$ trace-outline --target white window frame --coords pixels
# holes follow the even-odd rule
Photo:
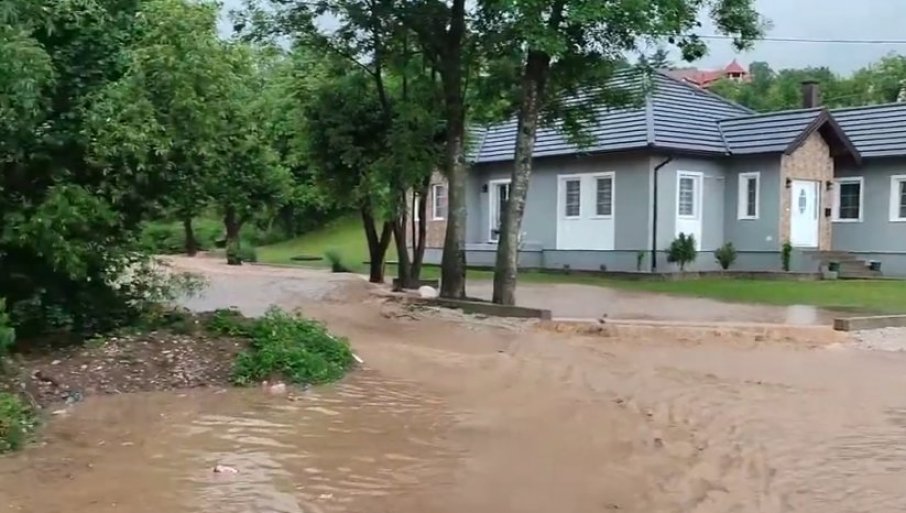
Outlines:
[[[738,205],[737,220],[757,220],[760,216],[760,172],[746,172],[739,174],[738,180],[737,203]],[[756,184],[755,207],[755,215],[748,215],[748,182],[754,178]]]
[[[701,213],[703,198],[704,176],[702,172],[682,171],[678,171],[676,183],[676,205],[675,210],[677,219],[682,219],[697,220],[701,218]],[[689,178],[693,179],[693,185],[697,181],[699,187],[697,201],[696,201],[695,189],[693,189],[693,215],[682,215],[680,212],[680,200],[681,194],[680,183],[683,178]]]
[[[442,216],[438,216],[438,212],[437,193],[438,188],[445,188],[445,198],[447,202],[447,212],[449,208],[449,191],[446,184],[434,184],[431,186],[432,210],[432,221],[441,221],[446,219],[446,215]]]
[[[834,183],[833,222],[844,223],[862,222],[864,214],[864,178],[860,176],[858,177],[843,177],[835,179]],[[845,218],[840,218],[840,196],[842,190],[840,186],[843,184],[851,184],[854,183],[859,183],[859,208],[858,217],[854,219]]]
[[[492,233],[494,229],[493,208],[498,185],[509,185],[510,189],[509,194],[512,194],[511,179],[505,179],[488,180],[488,210],[487,210],[488,226],[487,236],[490,244],[499,244],[499,233],[498,235],[498,239],[494,240]],[[500,213],[502,220],[502,210]]]
[[[615,172],[601,172],[592,175],[594,200],[592,210],[593,214],[589,218],[596,219],[613,219],[615,215],[616,201],[616,187]],[[598,180],[602,178],[610,179],[611,183],[611,213],[608,215],[598,215],[597,210],[598,204],[597,200],[598,190]],[[580,201],[580,214],[581,212],[581,199]]]
[[[573,220],[582,218],[582,209],[585,202],[582,197],[582,182],[583,175],[562,175],[559,177],[560,181],[560,189],[558,192],[558,215],[562,216],[562,219]],[[567,183],[571,181],[577,181],[579,184],[579,214],[574,216],[570,216],[566,214],[567,200]]]
[[[889,220],[892,222],[906,222],[906,218],[902,218],[899,216],[900,184],[902,182],[906,182],[906,174],[902,175],[892,175],[890,178],[889,209]]]

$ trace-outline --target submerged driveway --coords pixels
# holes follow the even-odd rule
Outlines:
[[[610,319],[655,321],[685,323],[755,323],[805,325],[831,325],[834,312],[807,305],[779,306],[724,302],[711,299],[646,292],[636,292],[591,285],[548,283],[544,284],[522,283],[517,287],[517,303],[522,306],[549,309],[557,319],[598,319],[604,316]],[[332,274],[322,270],[260,266],[229,267],[219,259],[170,257],[169,261],[179,269],[203,274],[208,277],[208,287],[200,296],[184,301],[184,305],[195,310],[207,310],[235,306],[248,315],[261,315],[270,304],[290,308],[326,299],[363,300],[368,296],[367,287],[362,287],[362,277],[350,274]],[[468,296],[490,300],[492,293],[492,282],[472,280],[467,285]]]
[[[834,316],[832,312],[808,305],[778,306],[723,302],[712,299],[644,292],[636,292],[591,285],[567,284],[520,284],[517,289],[517,303],[522,306],[549,309],[555,318],[574,318],[578,319],[607,317],[612,319],[687,322],[728,322],[809,325],[831,325]],[[467,291],[470,296],[490,300],[492,293],[492,282],[468,282]]]

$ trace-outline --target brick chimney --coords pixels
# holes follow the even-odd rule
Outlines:
[[[820,86],[818,81],[814,80],[807,80],[802,82],[802,88],[803,108],[812,108],[821,106],[822,103]]]

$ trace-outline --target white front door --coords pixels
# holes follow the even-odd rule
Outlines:
[[[702,202],[703,173],[699,172],[677,171],[676,224],[675,236],[679,236],[680,233],[693,236],[695,241],[697,250],[702,250]]]
[[[790,212],[790,242],[792,246],[813,248],[819,246],[819,216],[820,204],[818,192],[820,182],[799,180],[793,180],[791,185]]]
[[[495,243],[499,241],[499,233],[503,212],[506,207],[510,192],[510,180],[489,181],[489,241]]]

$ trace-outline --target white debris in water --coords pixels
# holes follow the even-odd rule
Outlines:
[[[364,360],[355,353],[352,354],[354,355],[352,355],[356,362],[361,365],[364,364]]]
[[[857,349],[882,351],[897,352],[906,352],[906,328],[884,328],[882,329],[851,332],[848,346]]]
[[[239,472],[236,468],[224,465],[217,464],[213,469],[213,473],[228,474],[236,474]]]
[[[438,291],[434,288],[430,286],[423,286],[418,289],[419,297],[431,299],[438,297]]]
[[[272,395],[285,395],[287,392],[287,386],[283,383],[279,382],[275,383],[269,383],[265,381],[262,385],[262,388],[268,393]]]

